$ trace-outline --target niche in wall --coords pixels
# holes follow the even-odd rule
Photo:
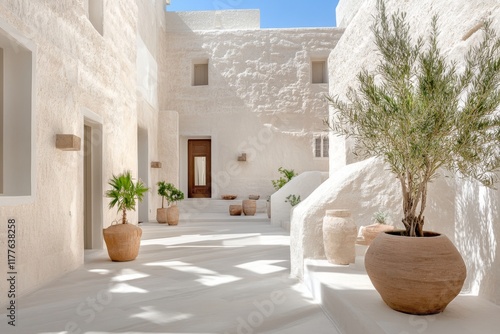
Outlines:
[[[33,99],[34,73],[34,46],[17,33],[13,28],[3,23],[0,26],[0,118],[1,122],[0,133],[0,204],[17,204],[9,200],[15,197],[25,197],[33,195],[34,179],[34,154],[33,107],[34,103]]]

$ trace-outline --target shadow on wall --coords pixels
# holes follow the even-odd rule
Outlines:
[[[500,247],[498,243],[500,238],[500,220],[499,216],[500,198],[500,191],[486,188],[477,182],[460,180],[457,185],[456,210],[456,244],[466,263],[468,275],[464,287],[468,292],[479,295],[495,303],[500,304],[500,267],[498,259],[500,252]]]

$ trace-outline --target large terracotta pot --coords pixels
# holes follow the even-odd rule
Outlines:
[[[177,205],[174,204],[167,208],[167,221],[168,225],[178,225],[179,221],[179,210],[177,206]]]
[[[156,219],[158,222],[159,223],[163,224],[167,223],[167,208],[158,208],[157,211]]]
[[[103,235],[107,248],[109,257],[113,261],[130,261],[135,259],[138,255],[140,246],[140,242],[142,234],[142,229],[135,225],[126,223],[128,224],[119,224],[113,225],[103,230]]]
[[[466,268],[463,259],[451,241],[444,235],[431,232],[424,232],[425,237],[410,237],[402,236],[400,231],[380,233],[373,241],[365,254],[365,265],[368,276],[386,304],[395,310],[405,313],[421,315],[440,313],[460,292],[466,277]]]

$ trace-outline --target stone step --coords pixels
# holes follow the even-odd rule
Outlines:
[[[203,198],[193,199],[186,199],[178,203],[179,209],[181,213],[227,213],[229,216],[229,205],[241,205],[244,198],[239,198],[232,200],[213,199]],[[266,200],[260,199],[256,201],[256,213],[266,213]]]
[[[363,257],[358,254],[355,263],[348,266],[334,265],[325,260],[305,259],[304,282],[311,292],[313,296],[333,322],[341,333],[399,334],[403,333],[410,334],[416,333],[435,334],[459,333],[463,334],[484,333],[497,333],[500,326],[500,307],[478,296],[467,294],[460,294],[449,304],[444,312],[436,315],[420,316],[405,314],[390,309],[383,301],[378,293],[374,288],[364,269]],[[357,252],[362,252],[361,247]]]

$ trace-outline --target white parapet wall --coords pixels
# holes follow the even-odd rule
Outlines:
[[[260,10],[213,10],[211,11],[200,11],[178,12],[166,12],[166,28],[167,32],[193,31],[210,30],[253,30],[260,29]]]
[[[292,179],[280,189],[272,195],[270,200],[271,204],[271,224],[280,226],[290,232],[290,217],[292,208],[290,203],[286,202],[286,198],[290,195],[300,196],[301,200],[305,199],[322,183],[328,178],[328,172],[311,171],[302,173]]]
[[[337,27],[344,28],[348,26],[351,21],[357,13],[360,8],[366,0],[340,0],[336,8],[336,17]]]

